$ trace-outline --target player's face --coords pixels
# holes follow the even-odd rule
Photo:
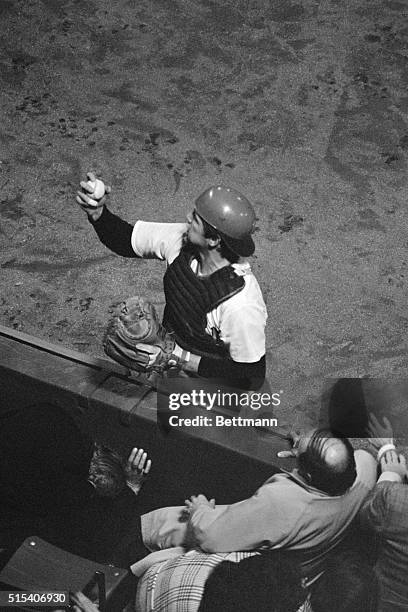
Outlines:
[[[187,238],[189,242],[195,245],[203,248],[207,246],[207,240],[204,234],[204,226],[202,221],[199,215],[198,215],[194,209],[187,217],[187,221],[189,225],[187,232]]]

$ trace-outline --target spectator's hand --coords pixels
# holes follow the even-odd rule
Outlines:
[[[70,598],[73,603],[72,609],[76,612],[100,612],[98,606],[95,604],[87,597],[81,592],[77,592],[75,593],[70,593]]]
[[[379,421],[373,413],[369,413],[367,433],[370,439],[370,442],[374,447],[377,451],[386,444],[394,444],[393,432],[391,424],[387,417],[383,417],[383,425],[381,425]]]
[[[291,429],[286,437],[292,446],[292,449],[288,450],[279,451],[276,455],[280,458],[290,458],[288,457],[296,458],[298,454],[298,448],[299,442],[301,438],[301,432],[298,430]]]
[[[128,458],[125,470],[127,484],[130,489],[137,495],[142,487],[143,483],[150,471],[151,467],[151,460],[147,458],[147,453],[142,449],[135,447],[132,450]]]
[[[191,496],[191,500],[185,500],[186,508],[190,512],[190,516],[201,506],[205,505],[213,509],[215,508],[215,499],[208,500],[205,495],[201,494],[197,496]]]
[[[101,215],[106,201],[106,195],[99,200],[93,199],[90,195],[93,189],[89,186],[87,181],[81,181],[80,184],[82,190],[77,192],[76,200],[82,209],[87,213],[88,217],[94,221],[97,221]],[[87,175],[88,181],[94,182],[96,178],[95,174],[90,171]],[[105,194],[109,194],[111,191],[111,187],[105,185]]]
[[[393,472],[398,474],[403,481],[407,476],[407,468],[405,456],[401,454],[397,454],[397,451],[391,450],[385,453],[381,459],[381,469],[382,473],[387,472]]]

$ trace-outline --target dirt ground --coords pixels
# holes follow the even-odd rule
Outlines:
[[[328,378],[359,377],[405,378],[408,370],[407,339],[407,285],[408,7],[402,0],[173,0],[98,0],[0,0],[0,87],[1,105],[0,146],[1,324],[94,355],[102,355],[101,340],[111,305],[127,295],[144,294],[161,308],[163,265],[158,262],[125,260],[105,250],[73,198],[79,182],[91,168],[113,187],[110,208],[128,220],[183,220],[198,194],[211,184],[220,183],[238,188],[252,201],[258,214],[257,251],[251,263],[262,287],[268,307],[267,346],[268,374],[272,387],[282,389],[286,397],[278,414],[281,425],[312,422],[320,407],[320,397]]]

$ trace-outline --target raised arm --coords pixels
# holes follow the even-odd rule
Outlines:
[[[360,520],[379,533],[385,533],[388,525],[388,514],[393,504],[394,496],[398,497],[398,488],[407,478],[407,467],[404,455],[397,453],[394,442],[393,429],[389,420],[384,416],[382,425],[373,413],[369,414],[368,434],[370,438],[370,443],[377,454],[377,461],[382,469],[376,485],[367,498],[360,512]]]
[[[125,468],[126,484],[132,491],[137,496],[141,488],[150,471],[152,462],[148,457],[145,451],[134,446],[129,456]]]
[[[90,222],[93,226],[101,242],[108,248],[115,253],[124,257],[135,258],[139,256],[134,251],[131,244],[131,239],[133,230],[133,226],[110,211],[104,206],[101,214],[96,221],[88,216]]]
[[[93,226],[101,242],[108,248],[119,255],[133,258],[138,256],[134,251],[131,244],[133,226],[108,210],[106,206],[107,195],[111,192],[111,188],[98,179],[91,172],[87,174],[88,182],[80,181],[81,190],[77,192],[76,201],[86,213],[89,221]]]
[[[366,499],[360,511],[360,518],[361,522],[381,535],[386,536],[389,529],[395,529],[396,521],[390,522],[389,515],[393,508],[399,510],[403,508],[401,501],[399,488],[408,486],[402,483],[407,479],[407,469],[405,457],[394,450],[387,450],[380,459],[381,469],[381,474],[375,486]]]

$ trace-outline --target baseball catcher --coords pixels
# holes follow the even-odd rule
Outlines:
[[[153,310],[142,298],[131,298],[122,304],[110,325],[105,338],[105,350],[112,358],[133,369],[160,373],[171,367],[176,367],[191,375],[214,381],[219,385],[243,389],[259,389],[265,378],[265,339],[266,309],[260,288],[246,258],[254,253],[255,247],[252,237],[255,225],[255,212],[247,198],[233,188],[219,186],[210,187],[198,197],[186,223],[156,223],[139,221],[133,226],[109,211],[105,204],[111,189],[89,172],[89,182],[82,182],[76,198],[103,244],[120,256],[155,258],[168,262],[163,284],[166,301],[162,328]]]

